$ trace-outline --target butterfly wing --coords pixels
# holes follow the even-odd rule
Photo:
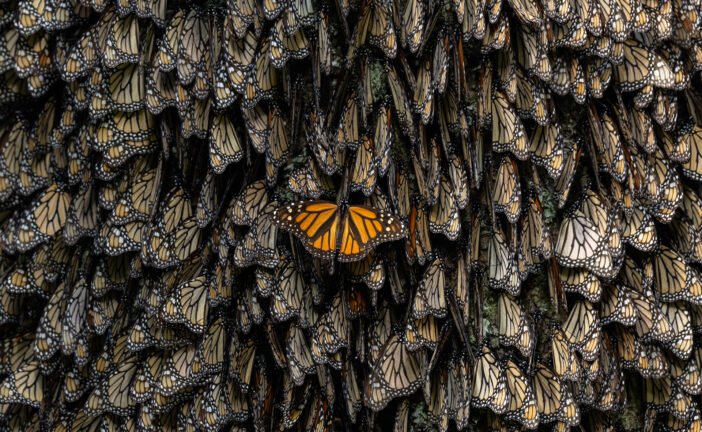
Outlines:
[[[280,227],[291,232],[302,240],[303,246],[312,254],[318,257],[326,259],[333,258],[337,248],[337,236],[340,218],[338,205],[325,201],[308,201],[292,203],[274,210],[274,221]]]
[[[407,235],[407,231],[403,222],[396,216],[388,212],[365,206],[350,206],[344,216],[341,226],[340,253],[338,259],[343,262],[356,261],[366,256],[374,246],[381,243],[401,239]]]

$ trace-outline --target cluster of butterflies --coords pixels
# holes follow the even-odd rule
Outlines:
[[[180,431],[475,430],[700,431],[702,385],[702,199],[702,2],[696,0],[215,0],[202,3],[170,0],[1,0],[0,5],[0,431]]]

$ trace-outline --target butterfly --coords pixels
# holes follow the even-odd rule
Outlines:
[[[412,394],[418,389],[421,383],[422,377],[418,359],[414,353],[410,352],[399,335],[395,334],[388,338],[381,351],[366,382],[364,399],[366,405],[376,412],[383,409],[391,399]]]
[[[654,51],[643,46],[636,40],[631,38],[624,42],[624,53],[623,62],[615,67],[615,75],[617,80],[623,91],[630,91],[637,90],[648,84],[656,87],[665,88],[672,88],[674,84],[674,75],[667,62]]]
[[[499,334],[501,343],[505,345],[512,345],[519,349],[523,355],[528,356],[534,345],[534,339],[531,321],[528,314],[524,310],[518,300],[505,292],[501,292],[498,303]]]
[[[586,300],[579,300],[572,308],[567,319],[564,324],[563,331],[569,343],[579,350],[585,360],[593,360],[599,350],[599,343],[601,330],[601,326],[597,312],[592,304]]]
[[[577,209],[569,214],[562,222],[559,231],[555,252],[559,264],[568,267],[584,267],[599,276],[607,276],[612,270],[612,258],[608,246],[608,233],[602,231],[596,221],[581,211]]]
[[[504,372],[509,393],[509,401],[505,415],[505,419],[518,421],[529,428],[536,428],[539,422],[540,418],[534,393],[525,375],[519,367],[512,360],[507,360],[504,366]]]
[[[326,259],[336,258],[343,262],[357,261],[363,258],[377,245],[381,243],[401,239],[407,236],[407,228],[400,218],[390,213],[366,206],[341,206],[325,201],[304,201],[277,208],[273,213],[274,223],[280,227],[291,232],[301,239],[303,245],[312,255]]]
[[[557,420],[572,425],[577,425],[580,421],[580,411],[574,399],[567,388],[560,379],[555,376],[552,371],[542,364],[537,363],[536,370],[532,379],[532,387],[534,391],[537,403],[537,407],[542,421],[546,423]]]
[[[487,407],[497,414],[504,413],[507,408],[509,401],[507,388],[503,368],[493,353],[487,346],[483,346],[479,355],[476,361],[472,376],[472,404],[479,408]]]

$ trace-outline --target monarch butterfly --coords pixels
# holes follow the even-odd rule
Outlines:
[[[472,400],[472,404],[476,407],[481,408],[488,407],[494,412],[498,414],[505,412],[509,403],[508,390],[505,382],[506,380],[503,369],[496,357],[487,346],[483,346],[476,361],[475,367],[473,371],[471,383],[473,383],[471,392]]]
[[[109,68],[114,68],[123,63],[138,63],[140,55],[140,39],[138,35],[140,32],[138,18],[134,15],[129,14],[121,16],[115,13],[111,9],[102,15],[101,28],[98,28],[97,46],[101,52],[104,65]]]
[[[515,103],[517,89],[516,66],[514,59],[514,54],[512,50],[499,50],[497,57],[497,88],[501,89],[509,103]],[[492,99],[491,95],[492,87],[492,63],[488,62],[483,68],[481,72],[481,89],[479,98],[485,106],[483,115],[487,117],[486,120],[491,120],[492,116]]]
[[[208,170],[202,183],[196,207],[196,221],[199,228],[205,228],[214,218],[219,205],[218,201],[219,197],[217,190],[214,172]]]
[[[343,394],[346,401],[346,407],[349,417],[353,421],[355,421],[359,412],[363,405],[363,397],[360,390],[355,366],[350,357],[347,357],[347,361],[342,365],[342,375],[344,379],[342,383]]]
[[[638,312],[631,298],[630,294],[631,290],[622,286],[610,285],[606,285],[604,291],[602,301],[600,305],[600,319],[602,324],[607,324],[615,321],[627,326],[633,326],[638,318]]]
[[[661,309],[656,303],[645,296],[635,292],[631,295],[637,309],[639,317],[634,327],[634,332],[642,341],[655,340],[662,342],[670,342],[674,336],[672,325]]]
[[[510,360],[506,360],[504,367],[504,371],[507,387],[509,394],[509,401],[505,415],[505,419],[510,420],[515,420],[532,429],[537,427],[539,422],[539,415],[536,400],[532,389],[526,377],[519,367]]]
[[[368,196],[372,194],[375,189],[377,179],[376,164],[373,157],[374,151],[374,140],[364,135],[361,139],[361,144],[356,152],[353,168],[351,172],[351,180],[350,187],[351,191],[361,190],[364,195]]]
[[[422,348],[435,349],[440,341],[442,334],[441,326],[434,315],[430,314],[420,319],[411,320],[407,323],[404,335],[404,341],[408,349],[413,352]]]
[[[378,255],[371,253],[364,258],[364,259],[350,263],[349,268],[351,275],[351,280],[355,282],[358,281],[363,281],[371,290],[379,290],[384,284],[386,277],[386,270],[382,260]]]
[[[547,83],[551,81],[552,73],[552,69],[547,50],[549,45],[547,31],[544,25],[534,29],[522,26],[521,30],[515,38],[515,48],[517,60],[528,73],[535,75],[543,81]]]
[[[98,202],[92,182],[88,180],[88,182],[82,186],[74,197],[69,208],[66,222],[63,232],[66,242],[70,244],[74,244],[82,237],[94,237],[97,233],[97,228],[99,221]]]
[[[487,30],[482,40],[481,53],[486,54],[495,50],[501,50],[509,40],[510,28],[509,21],[504,16],[499,19],[499,22],[491,22],[491,25],[487,27]]]
[[[560,73],[564,75],[562,79],[566,82],[560,83],[564,86],[559,92],[565,92],[569,91],[577,103],[584,104],[589,90],[591,87],[593,97],[598,98],[602,96],[602,86],[606,87],[608,83],[605,78],[593,69],[586,63],[584,67],[576,58],[569,58],[566,63],[562,64]],[[584,28],[581,24],[579,28],[580,32],[572,36],[572,40],[567,43],[570,45],[583,45],[586,41]],[[558,81],[558,66],[555,66],[554,81]],[[592,81],[588,82],[588,78],[587,71],[589,71]],[[602,69],[605,73],[612,69]],[[557,93],[560,90],[556,89]]]
[[[429,228],[431,232],[444,234],[449,240],[456,240],[460,234],[461,226],[459,205],[456,198],[453,194],[452,185],[449,179],[445,176],[441,174],[439,186],[439,198],[437,202],[431,209],[429,216]]]
[[[395,415],[395,420],[393,428],[393,432],[408,432],[409,428],[409,415],[410,401],[408,398],[404,398],[398,405]]]
[[[581,268],[575,268],[561,267],[559,273],[562,286],[566,292],[574,292],[580,294],[591,302],[599,302],[602,291],[601,284],[599,278],[589,271]]]
[[[679,220],[672,221],[670,225],[672,237],[671,245],[679,251],[679,252],[687,262],[699,262],[702,252],[700,249],[699,244],[695,241],[696,233],[696,229],[687,221],[683,217]]]
[[[295,264],[292,260],[288,259],[280,262],[275,275],[276,280],[273,292],[273,300],[270,304],[272,316],[279,321],[289,320],[292,316],[299,315],[303,302],[303,298],[307,296],[305,288],[306,286],[303,277],[297,269]]]
[[[536,400],[536,405],[542,422],[547,423],[557,421],[565,423],[572,426],[580,423],[580,412],[578,407],[568,389],[544,364],[537,363],[535,369],[536,369],[531,381]]]
[[[449,363],[446,369],[433,373],[425,382],[424,391],[429,395],[428,406],[428,417],[430,421],[441,426],[443,425],[448,426],[449,416],[453,416],[456,396],[455,391],[455,383],[456,385],[454,370]]]
[[[519,349],[524,356],[529,356],[534,344],[534,340],[531,320],[522,308],[517,299],[511,297],[508,293],[501,292],[498,301],[498,319],[499,323],[498,330],[501,343],[514,346]]]
[[[683,416],[683,418],[679,418],[674,415],[667,415],[665,421],[665,427],[672,431],[676,431],[689,430],[694,431],[699,430],[702,425],[702,420],[700,416],[699,410],[693,407],[690,411],[690,414],[687,416]]]
[[[536,164],[544,167],[551,178],[558,179],[561,175],[565,167],[566,161],[563,149],[563,139],[561,135],[559,123],[553,122],[546,126],[537,125],[530,140],[530,144],[531,160]]]
[[[196,352],[196,361],[201,364],[196,365],[202,368],[201,373],[206,374],[217,373],[222,370],[224,361],[227,355],[226,350],[228,346],[226,339],[227,335],[225,329],[223,319],[218,316],[207,328],[199,345]],[[191,373],[194,375],[200,373],[194,363],[191,367]]]
[[[555,375],[567,380],[576,381],[581,377],[581,367],[574,350],[572,350],[568,344],[565,334],[561,329],[554,327],[552,331],[552,337],[551,341],[553,361],[553,371]]]
[[[259,44],[260,48],[256,56],[255,61],[247,77],[243,95],[242,108],[249,110],[254,108],[261,99],[267,99],[271,97],[278,83],[278,75],[276,69],[271,65],[270,46],[270,40],[264,37]]]
[[[623,91],[629,91],[638,90],[646,84],[656,87],[669,89],[673,87],[674,83],[674,74],[665,60],[653,51],[643,47],[634,39],[627,39],[624,43],[624,61],[615,67],[615,74],[620,85]]]
[[[113,109],[121,111],[137,111],[142,107],[145,101],[145,80],[143,68],[136,64],[129,63],[125,63],[116,67],[107,80],[105,90],[107,94],[107,100],[104,99],[100,100],[94,99],[90,109],[94,116],[99,116],[108,109]]]
[[[562,221],[559,231],[555,252],[559,264],[569,267],[584,267],[597,275],[606,276],[612,271],[612,259],[607,242],[607,238],[598,228],[594,221],[579,210],[575,209]]]
[[[149,18],[155,22],[160,27],[165,26],[166,5],[166,1],[162,0],[155,0],[141,1],[129,0],[127,1],[123,0],[118,2],[117,9],[121,15],[133,12],[140,18]]]
[[[384,345],[387,340],[391,337],[393,330],[394,314],[387,301],[383,301],[378,307],[377,315],[373,320],[372,324],[369,329],[369,334],[368,343],[369,347],[368,352],[368,358],[372,364],[378,360]]]
[[[320,70],[325,74],[330,74],[332,62],[331,53],[331,45],[329,41],[329,14],[324,11],[320,11],[319,16],[317,40],[317,54]]]
[[[176,287],[171,295],[164,303],[162,307],[162,318],[168,322],[186,324],[191,331],[198,333],[202,333],[205,329],[208,307],[207,299],[208,289],[207,280],[205,276],[199,276],[191,280],[183,283]]]
[[[194,399],[192,409],[192,415],[196,419],[195,423],[203,429],[208,430],[220,428],[231,418],[244,418],[248,417],[248,403],[237,389],[231,390],[227,387],[226,378],[223,374],[216,374],[211,383],[202,389]]]
[[[522,228],[521,232],[522,242],[522,247],[526,250],[525,254],[530,256],[533,255],[542,255],[546,258],[551,256],[551,245],[550,234],[544,219],[543,210],[537,196],[533,193],[529,195],[526,217],[522,219]],[[532,260],[536,261],[534,257]]]
[[[269,113],[268,122],[269,133],[267,145],[265,151],[265,159],[267,164],[273,164],[276,168],[283,164],[289,153],[288,133],[285,121],[281,114],[281,112],[277,107],[273,107]]]
[[[401,26],[401,39],[404,46],[408,46],[411,53],[416,53],[419,48],[424,42],[426,25],[425,18],[425,6],[421,1],[411,0],[405,4],[405,8],[402,15]]]
[[[688,161],[691,155],[691,148],[695,143],[694,127],[690,123],[682,124],[681,132],[674,141],[672,136],[668,133],[664,131],[660,131],[661,141],[664,153],[671,161],[684,163]],[[652,130],[652,123],[649,117],[647,119]],[[649,132],[645,129],[639,134],[643,134]],[[652,153],[656,150],[654,150],[647,153]]]
[[[682,188],[678,174],[663,156],[659,149],[654,154],[650,156],[652,168],[652,172],[651,181],[647,185],[650,187],[649,192],[658,202],[653,208],[655,217],[663,223],[668,223],[672,220],[674,211],[677,209],[682,199],[683,193]]]
[[[207,48],[210,42],[210,35],[209,22],[206,12],[192,8],[184,18],[175,41],[169,41],[177,49],[176,56],[176,69],[178,80],[181,85],[186,86],[196,80],[197,73],[204,70],[205,57],[209,51]]]
[[[282,383],[282,399],[279,403],[279,408],[282,414],[282,427],[288,428],[292,427],[302,414],[303,409],[306,401],[304,395],[306,393],[310,390],[310,384],[303,386],[295,386],[289,374],[284,371]],[[305,402],[300,402],[301,400]]]
[[[686,264],[678,252],[662,244],[654,257],[655,281],[655,285],[662,301],[676,301],[682,299],[687,299],[690,301],[696,301],[702,294],[702,284],[693,269]]]
[[[409,137],[413,141],[417,139],[417,134],[413,120],[411,107],[404,88],[395,68],[388,64],[386,67],[386,74],[394,103],[395,109],[401,128],[401,132]]]
[[[308,198],[314,199],[318,199],[323,195],[331,194],[335,190],[333,182],[331,178],[321,172],[317,164],[313,160],[309,160],[303,167],[299,168],[292,172],[288,180],[288,185],[291,190]]]
[[[522,279],[516,270],[515,252],[508,243],[505,234],[501,229],[491,234],[487,233],[486,259],[488,283],[491,288],[496,289],[505,290],[513,296],[518,296],[520,291]]]
[[[634,206],[630,215],[625,213],[623,223],[622,239],[637,249],[646,252],[653,251],[658,245],[658,238],[656,228],[653,220],[649,213],[643,208],[639,206]]]
[[[309,120],[306,124],[306,133],[311,145],[313,153],[322,171],[327,175],[331,175],[340,170],[344,164],[346,156],[346,150],[341,148],[326,134],[323,117],[318,116],[314,113],[310,113]]]
[[[3,380],[2,385],[2,391],[0,394],[0,400],[4,403],[8,404],[17,403],[27,405],[36,408],[42,404],[44,397],[45,378],[40,372],[38,360],[30,360],[21,365]]]
[[[338,351],[343,347],[348,347],[349,343],[349,324],[350,311],[347,299],[347,293],[343,290],[339,290],[330,303],[327,312],[323,314],[317,322],[314,336],[317,337],[318,343],[325,352],[331,357],[338,356]]]
[[[397,53],[397,38],[395,33],[395,29],[393,21],[393,6],[383,2],[372,2],[372,6],[369,11],[371,15],[371,19],[368,38],[370,43],[375,45],[383,51],[387,58],[394,59]]]
[[[521,188],[516,163],[508,157],[504,157],[501,162],[496,175],[493,194],[494,206],[496,212],[503,212],[511,224],[515,224],[519,219],[521,212]]]
[[[88,351],[85,330],[87,323],[86,317],[88,308],[89,294],[89,286],[85,279],[84,271],[80,269],[76,280],[72,282],[73,286],[70,295],[66,294],[65,305],[65,310],[61,318],[61,344],[60,346],[62,354],[69,356],[75,354],[77,364],[83,366],[87,361]]]
[[[468,205],[469,189],[467,175],[464,164],[464,162],[461,157],[456,154],[451,154],[449,157],[449,168],[448,173],[451,187],[452,195],[459,209],[463,209]]]
[[[445,316],[447,312],[446,306],[445,285],[445,274],[444,265],[440,259],[435,259],[428,266],[423,275],[416,292],[412,308],[412,318],[419,319],[423,318],[429,314],[441,318]]]
[[[365,384],[364,397],[365,405],[375,411],[381,411],[391,399],[410,395],[418,389],[421,382],[422,376],[417,357],[409,351],[398,334],[392,334],[384,344],[376,360],[373,364],[372,370]]]
[[[682,164],[683,173],[693,179],[697,180],[702,179],[702,164],[700,163],[702,160],[702,128],[696,125],[691,127],[691,129],[684,129],[681,135],[681,139],[689,142],[690,152],[689,160],[688,160]]]
[[[210,163],[215,173],[219,174],[223,173],[227,166],[232,163],[238,162],[243,156],[243,150],[239,141],[238,135],[234,128],[233,124],[228,116],[220,114],[213,117],[210,127]]]
[[[268,191],[265,181],[260,180],[250,183],[237,197],[230,202],[227,212],[228,216],[234,224],[241,225],[253,225],[266,206],[269,202]]]
[[[291,322],[286,339],[286,357],[288,361],[288,367],[292,380],[297,385],[303,385],[306,374],[311,374],[315,372],[314,363],[312,359],[307,341],[301,328],[295,324]]]
[[[525,160],[529,158],[528,146],[526,134],[522,123],[515,111],[503,92],[494,90],[492,98],[492,108],[491,112],[492,120],[492,142],[493,150],[497,152],[504,152],[508,151],[514,154],[519,160]]]
[[[486,25],[486,20],[483,13],[486,7],[485,2],[475,0],[466,1],[466,8],[463,15],[461,31],[462,29],[463,40],[467,42],[472,38],[475,38],[479,40],[483,38]]]
[[[330,202],[320,201],[308,201],[295,203],[276,209],[273,214],[274,222],[282,228],[290,231],[301,239],[304,247],[315,256],[326,259],[337,258],[342,262],[357,261],[365,257],[377,244],[407,237],[406,227],[400,219],[389,213],[365,206],[339,206]]]
[[[433,116],[434,112],[434,85],[431,78],[431,60],[428,58],[422,62],[417,74],[415,89],[412,100],[412,104],[414,112],[419,113],[421,117],[422,124],[427,124]]]
[[[690,394],[698,394],[702,388],[702,383],[700,375],[700,367],[697,356],[691,358],[687,362],[675,357],[668,359],[668,363],[670,364],[670,375],[680,387],[686,392]]]
[[[361,142],[359,135],[360,125],[361,120],[359,110],[357,98],[355,93],[351,93],[347,98],[346,104],[342,112],[340,122],[337,131],[337,143],[340,149],[350,148],[350,149],[355,152]]]
[[[270,39],[271,41],[271,48],[269,52],[273,66],[279,69],[283,67],[287,62],[289,58],[300,59],[307,57],[309,53],[309,42],[302,28],[298,29],[291,34],[287,34],[285,30],[285,19],[279,19],[271,29]]]
[[[431,147],[428,148],[420,143],[419,149],[420,151],[418,156],[413,150],[411,153],[414,170],[420,195],[422,196],[428,205],[435,205],[438,199],[440,191],[441,173],[439,164],[440,160],[439,147],[435,140],[431,140]]]
[[[126,343],[132,353],[153,346],[157,346],[163,348],[167,348],[184,344],[187,340],[186,336],[181,329],[159,325],[155,317],[148,318],[144,317],[138,319],[130,329]]]
[[[680,303],[661,303],[661,310],[671,324],[671,328],[674,334],[673,339],[666,344],[673,354],[682,359],[689,358],[693,348],[693,340],[692,331],[690,323],[690,316],[685,306]]]
[[[669,412],[679,418],[686,418],[691,408],[691,401],[688,396],[679,390],[673,383],[669,376],[659,379],[645,379],[644,384],[645,400],[646,404],[659,408],[664,411]]]
[[[235,338],[230,338],[229,359],[230,368],[229,372],[232,377],[242,392],[247,392],[250,387],[256,351],[256,345],[253,340],[249,338],[242,340]]]
[[[569,343],[579,350],[584,359],[592,361],[599,352],[600,326],[600,322],[596,311],[591,303],[586,300],[579,300],[572,308],[564,324],[563,329]]]
[[[236,246],[234,258],[236,266],[243,267],[256,263],[268,267],[275,267],[281,258],[276,248],[277,234],[277,226],[273,223],[272,214],[277,205],[277,202],[271,202],[264,208],[259,217],[245,236]]]
[[[60,283],[52,295],[40,319],[37,331],[37,337],[34,341],[34,351],[38,360],[45,361],[51,358],[58,350],[60,346],[59,342],[61,338],[61,328],[62,324],[61,319],[65,311],[66,305],[66,300],[64,294],[64,283]]]
[[[228,4],[228,11],[231,12],[227,14],[225,23],[230,24],[238,38],[243,38],[245,33],[250,25],[253,24],[256,30],[260,30],[260,22],[261,18],[259,10],[252,1],[247,0],[233,4]]]
[[[101,382],[96,387],[88,397],[85,407],[86,413],[90,415],[108,412],[118,415],[129,415],[136,407],[136,403],[129,398],[129,391],[132,380],[138,368],[138,356],[132,355],[116,365],[115,369]]]

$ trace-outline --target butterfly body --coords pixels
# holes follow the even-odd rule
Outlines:
[[[357,261],[365,257],[378,244],[403,238],[408,234],[406,228],[400,218],[390,213],[367,206],[355,205],[339,205],[326,201],[303,201],[289,204],[275,210],[274,219],[277,225],[291,232],[301,239],[305,248],[315,256],[326,259],[336,258],[343,262]]]

